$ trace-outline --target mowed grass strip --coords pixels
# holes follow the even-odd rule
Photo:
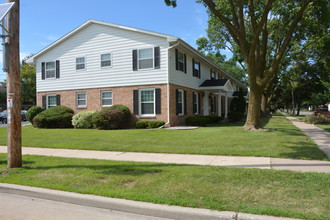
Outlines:
[[[327,160],[327,156],[306,136],[288,120],[284,117],[280,115],[274,115],[265,126],[268,131],[248,131],[244,130],[241,123],[218,124],[211,127],[205,127],[193,130],[142,129],[116,130],[76,129],[39,129],[28,126],[22,128],[23,138],[23,146],[35,147],[60,148],[111,151],[144,152],[169,153],[192,154],[221,155],[246,156],[265,156],[283,158],[312,159],[319,160]],[[6,145],[6,128],[0,128],[0,145]]]
[[[163,204],[212,209],[222,211],[226,210],[240,212],[310,219],[330,219],[330,175],[326,174],[268,170],[218,167],[164,164],[150,163],[118,162],[112,161],[35,156],[24,156],[23,168],[7,170],[5,154],[0,154],[0,182],[40,187],[81,193],[90,194]]]

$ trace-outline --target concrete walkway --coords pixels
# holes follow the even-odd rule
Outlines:
[[[33,155],[52,156],[74,158],[98,159],[118,161],[150,162],[164,163],[183,164],[197,165],[220,166],[233,167],[256,168],[265,169],[286,170],[306,172],[311,172],[330,173],[330,162],[328,161],[305,160],[287,159],[264,157],[254,157],[232,156],[208,155],[175,154],[155,153],[126,152],[112,151],[101,151],[79,150],[62,149],[40,148],[23,147],[23,154],[28,155]],[[0,153],[7,153],[7,146],[0,146]]]
[[[302,131],[316,143],[322,151],[324,151],[327,155],[329,159],[330,157],[330,132],[328,132],[322,129],[317,127],[312,124],[308,124],[294,117],[286,115],[287,114],[282,113],[285,117],[293,123],[293,125],[294,125]]]

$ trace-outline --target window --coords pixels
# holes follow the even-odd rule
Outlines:
[[[177,57],[178,61],[177,59],[178,65],[177,70],[179,70],[185,72],[187,71],[185,69],[186,65],[186,61],[185,54],[181,53],[182,52],[177,51]]]
[[[138,69],[144,69],[153,68],[154,59],[153,58],[153,48],[149,48],[147,49],[142,49],[138,50]]]
[[[112,58],[111,53],[107,53],[105,54],[101,54],[101,67],[110,67],[112,65],[111,58]]]
[[[81,92],[83,93],[78,93],[76,94],[77,102],[77,107],[86,107],[87,105],[87,96],[85,92]]]
[[[200,63],[195,61],[194,59],[193,62],[193,76],[196,77],[200,77]]]
[[[184,97],[184,91],[180,89],[178,89],[177,92],[177,110],[176,108],[177,112],[176,111],[177,115],[184,115],[185,106],[184,105],[185,102]]]
[[[199,114],[199,94],[194,92],[193,95],[193,114]]]
[[[112,91],[102,91],[101,94],[101,105],[104,106],[111,106],[112,104]]]
[[[80,57],[76,58],[76,70],[81,70],[85,69],[85,57]]]
[[[45,100],[47,100],[47,104],[46,108],[48,108],[52,107],[57,106],[57,95],[47,95],[47,99]]]
[[[56,72],[56,67],[55,62],[46,62],[46,68],[45,70],[46,74],[46,78],[55,78]]]
[[[217,74],[212,70],[210,72],[210,79],[212,80],[216,79]]]
[[[140,92],[140,115],[155,115],[155,89],[141,89]]]

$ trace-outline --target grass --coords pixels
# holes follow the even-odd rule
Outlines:
[[[217,167],[147,163],[121,162],[98,160],[50,157],[38,156],[23,156],[24,164],[23,168],[7,170],[5,154],[0,154],[0,182],[48,188],[86,194],[90,194],[163,204],[175,205],[191,207],[205,208],[222,211],[232,211],[310,219],[330,219],[330,175],[326,174],[268,170]]]
[[[288,120],[284,117],[279,115],[274,115],[265,126],[268,131],[247,131],[242,128],[243,123],[221,124],[211,127],[206,127],[193,130],[176,130],[156,129],[142,130],[138,129],[122,130],[114,130],[110,131],[90,129],[38,129],[28,126],[22,128],[23,140],[23,146],[37,147],[79,149],[110,151],[145,152],[171,153],[194,154],[219,155],[250,156],[265,156],[283,158],[312,159],[319,160],[328,160],[326,155],[306,136]],[[6,128],[0,128],[0,145],[6,145]]]

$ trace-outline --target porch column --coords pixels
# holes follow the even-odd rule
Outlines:
[[[225,92],[225,118],[227,118],[228,112],[228,94],[229,93]]]
[[[204,116],[209,116],[209,92],[205,91],[204,93],[203,102],[203,110]]]
[[[221,117],[222,113],[222,102],[221,97],[222,93],[220,91],[218,94],[218,116]]]

